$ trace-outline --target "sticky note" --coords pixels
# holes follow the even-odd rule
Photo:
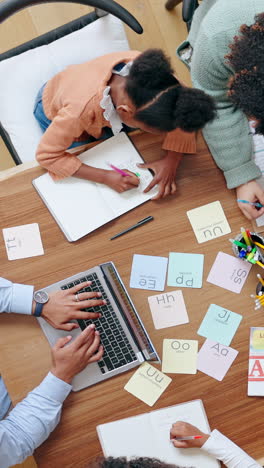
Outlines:
[[[131,274],[130,281],[130,287],[134,288],[160,291],[164,291],[167,268],[168,258],[155,256],[142,255],[134,254],[133,258]]]
[[[44,252],[39,229],[39,225],[36,223],[32,223],[34,224],[29,224],[7,228],[3,229],[3,235],[8,258],[8,260],[13,260],[32,257],[35,256],[43,255]]]
[[[235,359],[237,357],[238,351],[230,347],[225,346],[215,341],[207,339],[201,348],[198,354],[197,367],[198,370],[214,378],[219,381],[222,381],[227,372]]]
[[[214,304],[211,304],[199,328],[197,333],[200,335],[216,341],[224,345],[229,346],[238,327],[242,319],[242,315],[236,313],[224,308]]]
[[[215,202],[207,204],[197,208],[187,211],[187,215],[196,236],[198,243],[202,243],[219,237],[231,232],[229,225],[222,207],[220,201],[215,201]]]
[[[251,327],[250,345],[253,349],[254,350],[264,350],[264,327]]]
[[[178,253],[172,252],[169,254],[168,277],[167,282],[168,286],[188,287],[193,288],[202,288],[203,271],[204,259],[204,255],[200,254],[184,253]]]
[[[147,362],[144,362],[137,370],[130,379],[125,386],[124,389],[142,401],[152,407],[154,404],[172,381],[172,379],[161,372],[153,366]]]
[[[243,260],[227,254],[222,252],[219,252],[211,269],[207,278],[207,281],[218,286],[236,293],[240,293],[250,271],[252,264]]]
[[[148,300],[155,328],[158,329],[165,328],[182,324],[190,322],[189,320],[182,292],[178,290],[148,297]]]
[[[169,339],[164,339],[163,342],[162,369],[163,372],[170,373],[193,374],[197,373],[197,360],[198,342],[197,340]]]

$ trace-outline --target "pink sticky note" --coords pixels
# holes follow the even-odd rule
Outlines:
[[[240,293],[252,266],[250,263],[243,260],[227,254],[222,252],[219,252],[208,276],[207,281],[211,283],[236,293]]]
[[[230,347],[226,346],[214,341],[207,339],[201,348],[198,354],[197,365],[197,369],[206,374],[214,378],[219,381],[222,381],[227,372],[235,359],[238,353],[238,351]]]
[[[178,290],[148,297],[148,300],[155,328],[158,329],[165,328],[178,325],[189,322],[189,320],[183,297],[182,291]]]

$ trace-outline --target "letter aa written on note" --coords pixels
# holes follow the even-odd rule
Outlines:
[[[229,351],[227,348],[221,347],[222,346],[218,343],[217,343],[210,348],[213,349],[217,351],[216,353],[214,352],[215,355],[219,356],[221,355],[225,357],[228,355]]]

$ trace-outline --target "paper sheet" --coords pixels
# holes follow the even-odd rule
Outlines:
[[[197,340],[179,339],[164,339],[163,342],[162,369],[163,372],[170,373],[193,374],[197,373],[197,360],[198,342]]]
[[[144,362],[137,370],[130,379],[125,386],[124,389],[142,401],[152,407],[154,404],[172,381],[172,379],[161,372],[153,366],[147,362]]]
[[[228,346],[224,346],[218,342],[207,339],[201,348],[198,354],[197,367],[198,370],[214,378],[219,381],[222,381],[227,372],[235,359],[237,357],[238,351]]]
[[[224,235],[231,232],[231,230],[222,207],[220,201],[215,201],[215,202],[207,204],[197,208],[187,211],[187,215],[191,224],[198,242],[198,243],[202,243]]]
[[[34,224],[29,224],[7,228],[3,229],[3,235],[8,258],[9,260],[13,260],[32,257],[35,256],[44,255],[44,252],[39,229],[39,225],[36,223],[32,223]]]
[[[130,281],[130,287],[132,288],[145,289],[150,290],[163,291],[165,287],[165,283],[167,268],[168,258],[164,257],[134,254],[133,258]]]
[[[199,335],[203,336],[227,346],[229,346],[238,327],[242,319],[242,315],[236,313],[224,308],[214,304],[211,304],[208,309],[206,314],[197,332]]]
[[[219,252],[211,269],[207,278],[207,281],[218,286],[236,293],[240,293],[245,282],[251,269],[252,264],[243,260],[227,254],[222,252]]]
[[[160,329],[187,323],[189,322],[189,320],[183,297],[182,291],[171,291],[166,293],[152,296],[148,297],[148,300],[155,328]]]
[[[178,253],[172,252],[169,254],[168,277],[167,283],[169,287],[170,286],[186,287],[195,288],[202,288],[203,275],[204,255],[200,254],[184,253]]]

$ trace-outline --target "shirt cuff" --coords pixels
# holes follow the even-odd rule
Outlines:
[[[224,172],[224,175],[226,179],[228,189],[232,189],[237,187],[250,181],[258,178],[262,176],[262,174],[259,168],[254,162],[255,161],[248,161],[248,162],[238,167],[229,170]]]
[[[58,378],[50,372],[49,372],[40,385],[33,390],[34,394],[35,392],[39,393],[45,397],[56,401],[62,404],[71,391],[72,387],[71,385]]]
[[[30,315],[32,313],[32,309],[33,295],[34,287],[30,285],[16,284],[15,282],[13,285],[11,305],[10,312],[21,314],[26,314]]]

